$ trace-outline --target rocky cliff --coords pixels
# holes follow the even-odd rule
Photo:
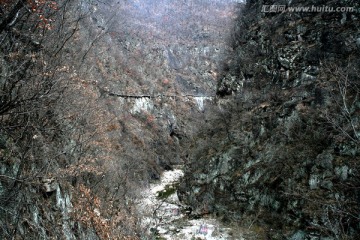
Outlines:
[[[360,37],[358,3],[354,1],[247,1],[238,17],[233,40],[234,54],[227,73],[217,86],[218,100],[212,111],[206,115],[207,124],[194,139],[189,156],[185,179],[180,188],[180,198],[193,208],[193,215],[215,214],[230,222],[237,222],[256,231],[259,239],[356,239],[360,231],[359,220],[359,126],[360,108],[359,95]],[[263,5],[282,5],[287,7],[326,5],[336,7],[352,6],[355,10],[351,12],[310,12],[298,11],[264,12]]]

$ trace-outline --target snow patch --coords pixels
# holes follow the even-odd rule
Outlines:
[[[204,101],[209,100],[211,100],[211,97],[194,97],[195,100],[199,110],[202,111],[204,110]]]
[[[143,111],[150,111],[152,110],[154,106],[152,101],[151,99],[146,97],[141,97],[143,98],[138,98],[136,99],[133,107],[131,111],[131,113],[139,113]]]

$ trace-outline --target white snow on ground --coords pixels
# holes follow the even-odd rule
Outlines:
[[[195,239],[218,240],[234,239],[229,236],[228,232],[230,229],[220,227],[218,222],[214,219],[197,219],[195,220],[187,220],[186,224],[174,234],[173,232],[164,234],[162,237],[173,240]],[[237,239],[243,239],[242,237]]]
[[[153,103],[151,99],[150,98],[142,97],[143,98],[138,98],[136,99],[133,107],[131,111],[132,114],[139,113],[143,111],[151,111],[153,108]]]
[[[240,236],[235,237],[230,235],[229,233],[232,229],[222,227],[220,222],[216,219],[208,218],[195,219],[191,220],[185,215],[181,213],[185,206],[181,204],[177,196],[176,192],[164,199],[160,199],[157,197],[159,193],[169,188],[180,181],[184,174],[182,170],[178,168],[171,171],[167,171],[162,174],[160,183],[150,184],[149,188],[143,191],[143,197],[138,206],[140,211],[144,217],[142,220],[142,226],[147,229],[147,233],[155,232],[164,239],[173,240],[201,239],[208,240],[224,240],[229,239],[240,240],[244,240],[244,238]]]
[[[195,100],[199,110],[202,111],[204,110],[204,101],[213,99],[210,97],[194,97]]]

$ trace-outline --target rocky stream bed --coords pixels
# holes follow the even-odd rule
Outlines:
[[[142,223],[149,233],[156,236],[156,239],[181,240],[188,239],[225,240],[225,239],[242,240],[246,240],[243,236],[237,232],[235,234],[232,228],[226,226],[216,219],[210,216],[205,215],[198,217],[193,217],[190,211],[191,208],[181,203],[177,195],[177,187],[184,174],[181,166],[177,166],[173,170],[165,171],[158,182],[150,184],[149,188],[144,190],[143,197],[138,206],[143,216]]]

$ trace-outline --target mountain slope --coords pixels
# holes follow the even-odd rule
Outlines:
[[[249,0],[238,19],[237,31],[234,35],[234,56],[227,75],[218,85],[218,108],[207,115],[208,123],[195,139],[192,146],[184,182],[181,186],[180,197],[198,214],[216,213],[226,221],[241,223],[257,231],[261,239],[299,239],[325,237],[332,239],[355,239],[359,232],[359,151],[359,57],[360,49],[358,44],[360,33],[358,23],[359,12],[339,13],[335,12],[301,13],[261,13],[262,4]],[[355,1],[292,1],[290,6],[310,6],[314,4],[325,4],[333,6],[358,6]],[[283,3],[280,1],[265,1],[267,5]]]

